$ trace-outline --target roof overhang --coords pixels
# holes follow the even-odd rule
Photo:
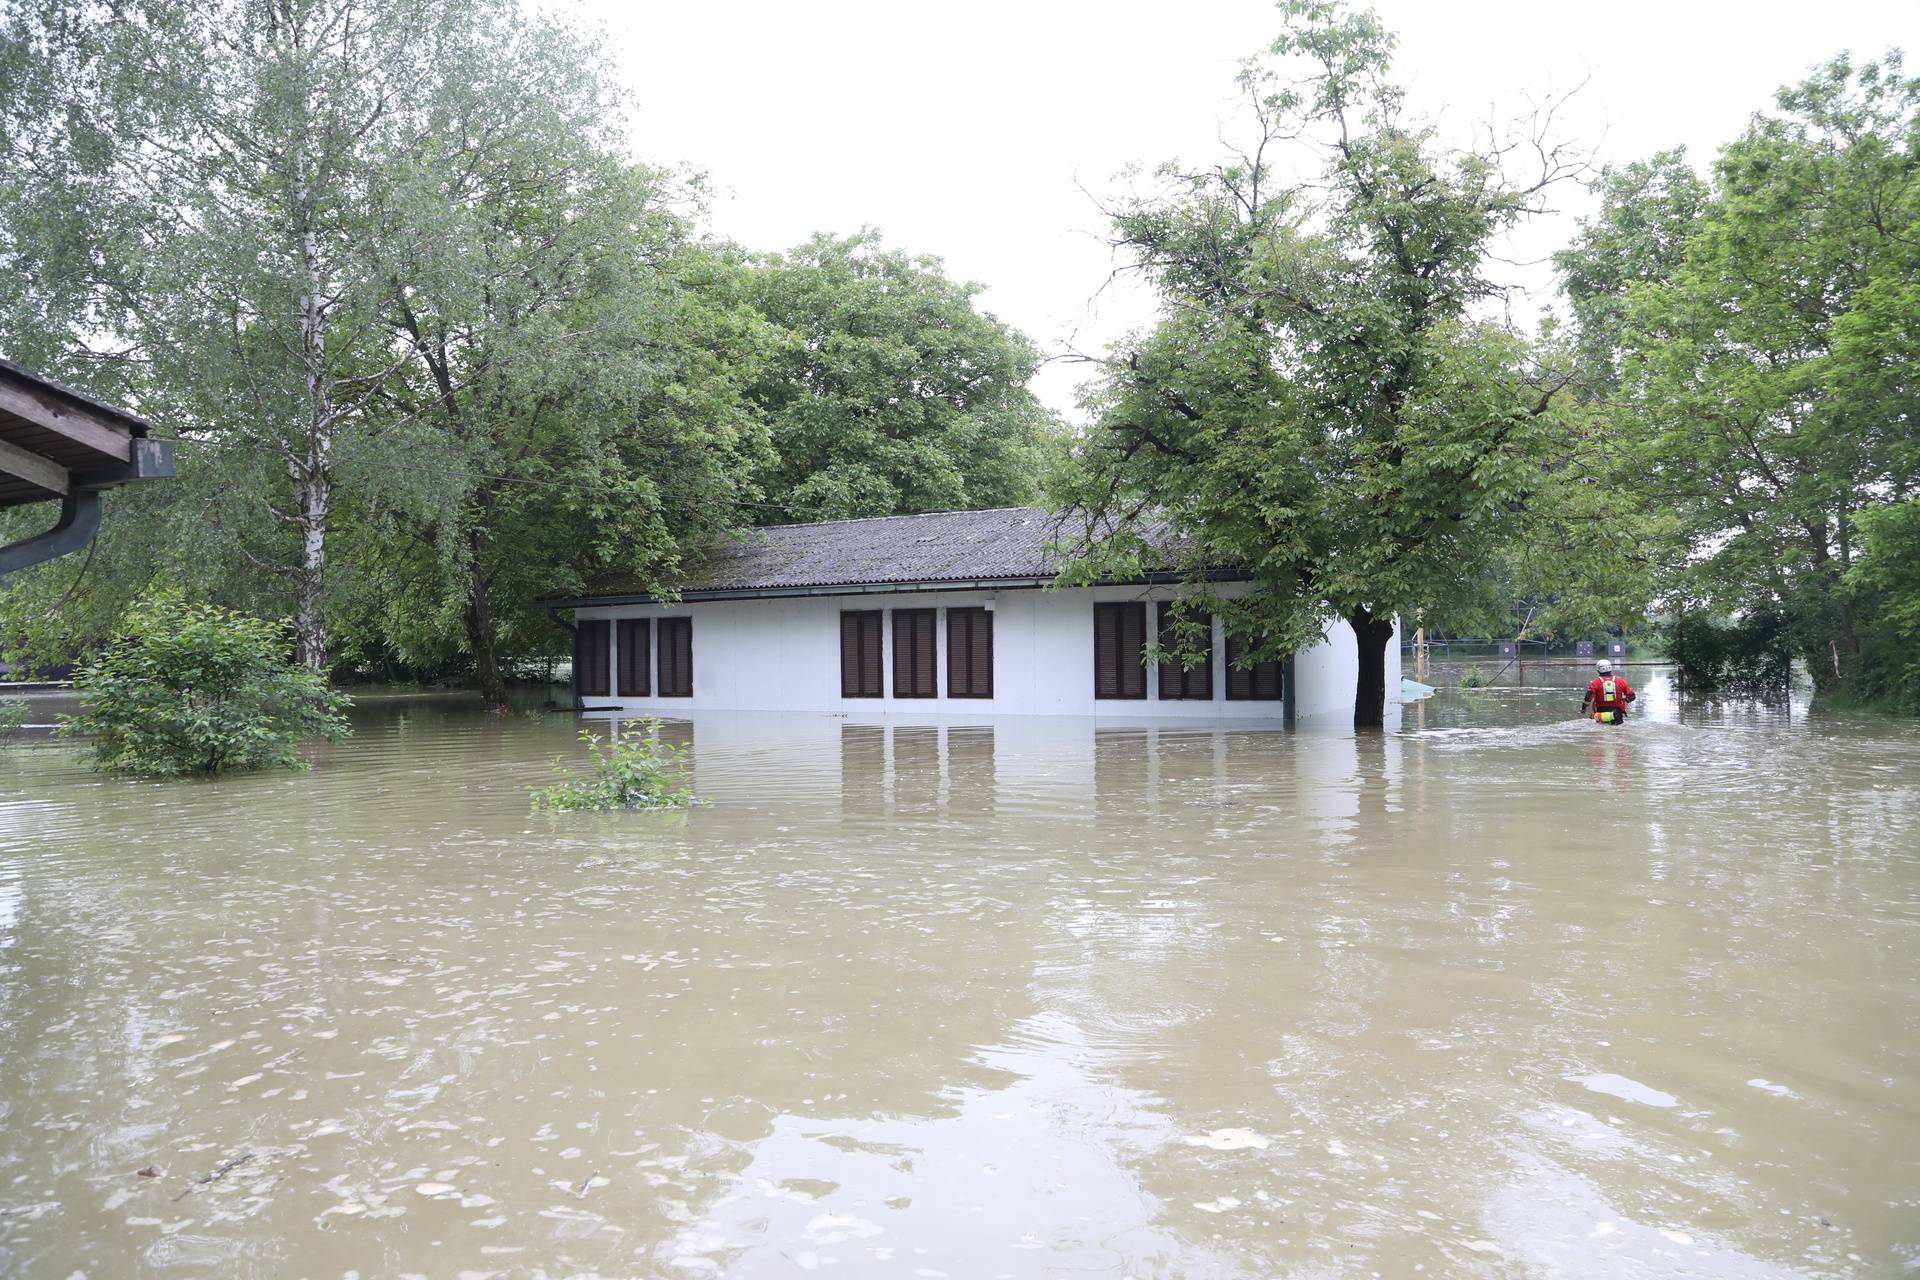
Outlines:
[[[0,548],[0,574],[83,547],[97,529],[100,492],[130,482],[173,475],[173,442],[150,439],[145,419],[0,359],[0,509],[58,500],[62,508],[57,524],[45,534]]]
[[[897,582],[748,587],[687,590],[671,600],[647,593],[610,594],[547,598],[543,603],[550,610],[557,609],[777,598],[1047,589],[1059,585],[1052,576],[958,580],[945,579]],[[1172,573],[1157,573],[1122,579],[1104,579],[1084,585],[1109,586],[1175,585],[1195,580],[1189,576]],[[1231,582],[1248,580],[1246,574],[1229,571],[1213,571],[1202,576],[1205,581]]]

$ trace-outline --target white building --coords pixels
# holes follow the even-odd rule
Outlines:
[[[1049,514],[1028,507],[788,525],[750,531],[726,542],[693,576],[674,605],[611,590],[547,602],[549,609],[574,611],[574,696],[588,708],[673,714],[696,710],[1095,716],[1129,720],[1280,720],[1352,711],[1357,665],[1355,638],[1344,622],[1333,625],[1322,642],[1284,662],[1244,665],[1216,617],[1208,662],[1191,670],[1145,662],[1147,642],[1160,626],[1163,606],[1183,592],[1171,574],[1129,583],[1058,589],[1048,549],[1057,527]],[[1388,648],[1387,689],[1398,690],[1398,637]],[[1212,585],[1225,598],[1244,588],[1229,577]]]

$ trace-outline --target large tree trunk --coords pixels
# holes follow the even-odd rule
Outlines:
[[[295,641],[298,661],[313,672],[327,671],[327,650],[324,604],[324,584],[326,561],[325,531],[330,501],[330,477],[323,471],[293,478],[298,512],[296,526],[300,544],[299,559],[295,572]]]
[[[475,666],[476,680],[484,701],[490,708],[504,708],[507,704],[507,688],[499,667],[497,652],[497,631],[491,613],[483,555],[486,536],[483,530],[474,530],[470,540],[471,562],[463,618],[466,635]]]
[[[329,385],[322,370],[310,363],[308,372],[310,417],[304,448],[287,448],[286,461],[294,502],[291,521],[298,540],[297,562],[294,569],[295,605],[294,627],[298,660],[312,671],[323,672],[328,668],[324,604],[324,584],[326,564],[326,537],[331,505],[331,448],[334,417]],[[303,331],[314,334],[318,324],[310,328],[303,315]],[[316,334],[308,339],[317,345],[321,340]]]
[[[299,543],[295,582],[295,637],[299,662],[317,673],[327,669],[324,591],[327,528],[331,497],[331,446],[336,417],[327,351],[327,310],[322,287],[323,270],[302,156],[295,208],[300,225],[300,247],[304,277],[298,320],[302,363],[306,380],[308,418],[304,448],[289,447],[286,454],[295,505],[294,522]]]
[[[1384,727],[1386,648],[1393,636],[1393,620],[1391,614],[1381,619],[1363,607],[1350,613],[1348,620],[1355,634],[1358,654],[1354,723],[1356,729],[1380,729]]]

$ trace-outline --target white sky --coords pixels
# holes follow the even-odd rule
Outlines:
[[[1093,352],[1152,313],[1139,289],[1103,289],[1113,264],[1090,193],[1112,194],[1127,164],[1217,157],[1220,126],[1232,117],[1235,67],[1277,31],[1277,11],[1259,0],[984,0],[938,5],[910,0],[710,0],[692,5],[580,0],[613,41],[613,52],[641,106],[634,133],[642,159],[698,167],[714,182],[714,230],[755,249],[786,249],[816,232],[879,228],[890,245],[942,257],[953,274],[988,286],[980,305],[1025,331],[1051,353],[1069,344]],[[1864,59],[1901,45],[1920,63],[1920,5],[1910,0],[1749,1],[1375,0],[1374,6],[1401,38],[1396,67],[1416,110],[1461,126],[1520,114],[1531,99],[1588,82],[1570,108],[1564,135],[1619,163],[1682,143],[1701,165],[1786,83],[1843,48]],[[1586,199],[1568,190],[1559,213],[1528,230],[1512,254],[1534,258],[1563,242]],[[1052,365],[1036,384],[1048,402],[1066,411],[1087,366]],[[1551,281],[1538,268],[1521,278],[1537,291],[1521,305],[1532,311]]]

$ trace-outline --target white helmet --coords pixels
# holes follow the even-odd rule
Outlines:
[[[1603,658],[1596,662],[1596,671],[1603,676],[1611,674],[1612,666],[1609,660]]]

